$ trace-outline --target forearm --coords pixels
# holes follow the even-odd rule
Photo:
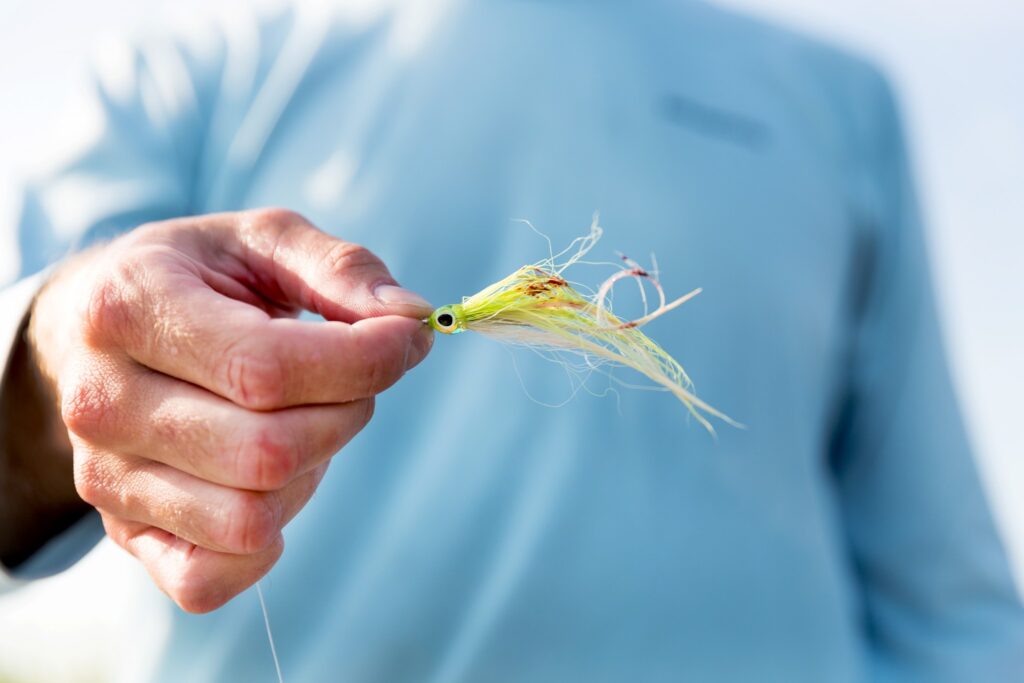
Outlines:
[[[53,385],[42,373],[30,340],[31,312],[23,322],[16,339],[0,389],[0,564],[8,568],[16,567],[27,559],[48,541],[82,517],[89,508],[76,493],[73,480],[72,449],[60,417],[59,404]]]

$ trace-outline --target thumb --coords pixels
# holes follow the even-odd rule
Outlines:
[[[221,232],[225,248],[240,258],[257,280],[257,289],[270,298],[320,314],[326,319],[351,323],[364,318],[394,315],[423,319],[431,313],[432,305],[416,293],[401,288],[378,257],[362,246],[334,238],[319,230],[298,213],[280,209],[259,209],[232,214]]]

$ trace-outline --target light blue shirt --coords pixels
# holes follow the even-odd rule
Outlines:
[[[297,209],[323,229],[378,253],[401,282],[439,304],[452,302],[547,254],[547,244],[512,218],[527,218],[560,246],[586,231],[596,209],[607,232],[593,258],[656,255],[670,296],[703,286],[702,296],[649,327],[649,333],[685,365],[704,399],[748,426],[743,430],[721,425],[714,440],[667,393],[627,390],[598,375],[569,400],[571,387],[561,367],[470,334],[438,339],[431,356],[379,400],[375,420],[337,459],[310,505],[286,530],[287,549],[264,584],[287,681],[475,682],[656,681],[1024,681],[1024,614],[966,441],[946,367],[897,112],[884,78],[862,61],[797,35],[693,1],[456,0],[373,11],[295,9],[182,42],[149,42],[99,79],[90,122],[71,161],[31,186],[18,230],[25,277],[73,249],[155,219],[271,205]],[[157,678],[166,681],[273,680],[273,668],[256,599],[248,592],[209,616],[176,615]],[[577,272],[597,285],[609,270]]]

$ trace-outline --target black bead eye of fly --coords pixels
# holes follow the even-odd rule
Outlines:
[[[454,318],[452,314],[446,312],[437,316],[437,323],[442,327],[446,328],[451,327],[454,323]]]

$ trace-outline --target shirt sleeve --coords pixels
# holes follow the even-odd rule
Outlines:
[[[223,43],[214,36],[202,35],[203,51],[190,50],[184,42],[165,39],[146,41],[144,49],[126,45],[109,48],[97,62],[94,81],[77,103],[67,109],[74,117],[59,129],[74,132],[62,142],[59,159],[23,185],[14,224],[0,226],[13,234],[19,260],[14,282],[0,289],[0,370],[7,367],[19,330],[34,297],[51,269],[68,255],[98,241],[107,240],[142,223],[195,213],[197,177],[208,117],[208,101],[217,84]],[[13,587],[21,580],[57,573],[78,560],[103,534],[96,515],[89,515],[19,566],[15,576],[0,566],[0,590]]]
[[[871,649],[872,681],[1024,681],[1024,610],[962,423],[945,357],[922,233],[897,106],[888,85],[876,74],[870,87],[863,134],[857,144],[853,203],[864,239],[858,252],[860,280],[853,302],[854,344],[849,353],[848,386],[833,439],[832,464],[853,565],[859,580],[863,618]]]

